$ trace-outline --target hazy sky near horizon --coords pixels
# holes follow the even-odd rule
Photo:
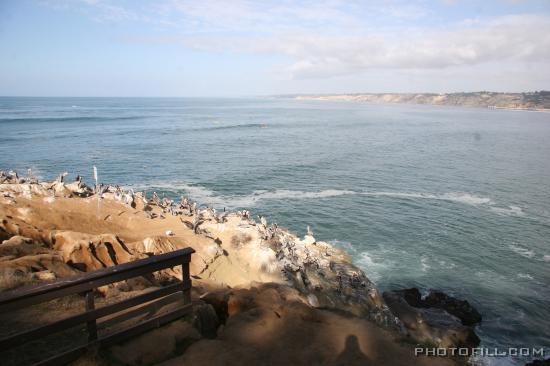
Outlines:
[[[498,91],[524,91],[550,89],[550,0],[504,0],[470,1],[463,0],[405,1],[396,0],[366,1],[314,0],[310,1],[184,0],[135,1],[95,0],[0,0],[0,95],[51,96],[242,96],[301,93],[390,92],[443,92],[489,90]]]

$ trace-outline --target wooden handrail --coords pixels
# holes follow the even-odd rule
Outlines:
[[[182,249],[138,260],[85,273],[81,275],[63,279],[48,283],[34,286],[27,286],[22,288],[0,293],[0,313],[14,309],[43,302],[60,297],[72,294],[85,292],[101,286],[171,267],[190,261],[190,255],[195,252],[191,247]]]
[[[31,286],[0,293],[0,314],[69,295],[86,294],[86,310],[82,313],[42,326],[28,330],[0,339],[0,352],[67,329],[85,323],[88,331],[88,343],[43,361],[38,364],[57,364],[71,361],[89,346],[111,344],[161,325],[183,315],[191,308],[191,280],[189,274],[190,255],[195,252],[191,247],[182,249],[114,266],[45,284]],[[182,281],[112,304],[95,309],[93,290],[98,287],[172,267],[181,264]],[[175,310],[107,336],[98,336],[98,328],[104,329],[113,324],[123,321],[152,309],[156,313],[162,306],[178,300],[183,300],[183,306]],[[147,304],[99,323],[97,319],[138,306]],[[182,292],[181,296],[175,296],[175,292]]]

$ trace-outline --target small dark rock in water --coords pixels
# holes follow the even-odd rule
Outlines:
[[[466,301],[456,299],[441,292],[432,290],[426,299],[422,299],[420,292],[417,288],[384,292],[383,297],[393,314],[399,318],[407,330],[407,332],[416,342],[436,345],[440,347],[465,347],[472,348],[478,346],[480,342],[472,326],[481,320],[481,315]]]
[[[550,358],[542,360],[534,360],[531,362],[526,364],[525,366],[550,366]]]
[[[431,290],[426,298],[422,299],[420,291],[416,288],[411,288],[394,291],[400,294],[409,305],[418,308],[435,308],[442,309],[461,320],[463,325],[474,325],[482,321],[482,316],[477,310],[470,305],[468,301],[455,298],[437,290]]]
[[[435,290],[431,290],[429,294],[422,302],[424,307],[440,308],[455,316],[460,319],[463,325],[473,325],[481,322],[482,318],[481,314],[465,300],[459,300],[440,291]]]
[[[409,289],[399,290],[395,292],[400,292],[405,300],[410,306],[417,307],[426,307],[423,304],[420,291],[416,288],[411,288]]]

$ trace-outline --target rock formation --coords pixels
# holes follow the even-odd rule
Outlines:
[[[383,296],[345,252],[315,238],[310,228],[303,239],[261,218],[257,223],[248,211],[217,213],[213,208],[201,208],[185,196],[179,202],[153,194],[148,199],[147,194],[109,185],[99,185],[93,189],[85,185],[80,177],[69,184],[64,173],[52,182],[40,182],[33,178],[21,178],[14,172],[0,172],[0,291],[32,283],[53,280],[191,246],[195,249],[190,267],[195,297],[201,297],[202,307],[194,324],[201,334],[184,355],[185,362],[194,362],[199,358],[222,364],[228,361],[213,355],[212,348],[224,349],[228,358],[259,361],[254,351],[242,356],[246,346],[264,353],[263,345],[271,344],[280,355],[263,355],[265,362],[279,365],[283,362],[312,364],[321,359],[343,364],[362,349],[369,350],[366,358],[388,362],[390,353],[379,352],[376,341],[399,354],[402,360],[393,364],[424,364],[424,358],[413,358],[410,346],[402,346],[396,343],[407,334],[418,342],[436,343],[445,346],[477,344],[477,338],[468,325],[474,324],[478,315],[468,304],[435,292],[423,300],[414,293],[410,303],[397,293]],[[154,276],[126,281],[99,289],[104,296],[118,296],[122,293],[136,291],[181,276],[179,267],[158,272]],[[334,341],[318,336],[311,340],[316,353],[302,349],[309,333],[334,332]],[[354,338],[346,339],[347,326],[355,331]],[[273,328],[273,335],[263,328],[266,323]],[[284,347],[291,347],[286,356],[282,355]],[[330,358],[339,353],[340,359]],[[419,327],[417,319],[424,321]]]
[[[451,348],[456,347],[477,347],[480,342],[472,326],[481,321],[481,315],[466,301],[456,299],[439,291],[431,291],[425,299],[421,298],[420,291],[416,288],[384,292],[383,297],[393,313],[402,321],[409,334],[416,342],[437,347]]]

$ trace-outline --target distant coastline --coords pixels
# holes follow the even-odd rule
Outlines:
[[[497,109],[522,110],[529,111],[546,112],[550,112],[550,91],[544,91],[517,93],[508,93],[480,91],[481,92],[447,93],[438,94],[436,93],[362,93],[340,94],[325,94],[297,95],[287,96],[300,100],[331,100],[379,103],[398,103],[457,106]]]

